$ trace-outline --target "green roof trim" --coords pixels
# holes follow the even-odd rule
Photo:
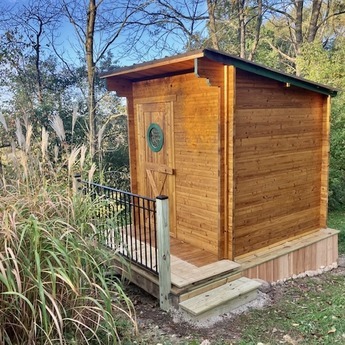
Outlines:
[[[204,49],[205,56],[211,60],[222,63],[226,65],[232,65],[239,69],[265,77],[278,81],[289,84],[323,94],[332,96],[332,97],[336,96],[339,90],[328,86],[310,81],[303,78],[298,77],[281,72],[250,61],[239,58],[216,50],[210,49]]]

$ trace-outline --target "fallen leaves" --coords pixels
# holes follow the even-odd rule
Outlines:
[[[330,334],[335,333],[336,332],[336,328],[334,327],[333,326],[330,330],[329,329],[327,333]]]
[[[283,336],[284,341],[289,344],[294,345],[298,345],[298,341],[295,340],[290,337],[292,336],[290,336],[287,334]]]

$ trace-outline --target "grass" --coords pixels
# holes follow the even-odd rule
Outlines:
[[[254,310],[240,316],[236,321],[236,328],[243,328],[241,339],[234,343],[239,345],[276,344],[321,345],[345,344],[345,276],[328,272],[319,277],[299,279],[284,284],[280,296],[272,306],[259,310]],[[340,211],[329,212],[328,227],[340,230],[339,237],[339,254],[345,254],[345,210]]]
[[[253,310],[240,316],[232,327],[242,330],[241,339],[233,343],[239,345],[276,344],[321,345],[345,344],[345,275],[334,275],[331,271],[319,277],[300,279],[283,284],[281,293],[276,303],[261,310]],[[329,213],[328,227],[340,230],[339,237],[339,254],[345,254],[345,210],[333,211]],[[225,341],[218,344],[231,344]]]
[[[331,211],[329,214],[328,221],[328,226],[331,228],[335,229],[340,230],[339,237],[339,254],[345,254],[345,210],[339,210],[335,211]]]
[[[328,272],[320,276],[309,278],[302,278],[288,281],[274,288],[271,296],[275,302],[271,305],[260,309],[254,309],[230,319],[214,325],[207,329],[203,328],[200,332],[191,327],[190,334],[196,334],[190,339],[169,338],[165,335],[157,341],[137,342],[146,345],[160,343],[166,345],[198,345],[202,344],[217,345],[276,345],[280,344],[295,345],[324,345],[345,344],[345,275]],[[188,324],[183,324],[178,327],[190,327]],[[203,343],[204,339],[210,341]]]
[[[345,325],[344,321],[345,315],[345,276],[337,276],[331,273],[326,273],[322,277],[301,279],[287,283],[282,289],[282,294],[274,305],[261,310],[255,310],[243,315],[235,322],[246,325],[243,331],[241,339],[237,344],[244,345],[255,345],[260,342],[266,344],[277,344],[282,343],[303,345],[302,344],[314,345],[319,344],[345,344]]]

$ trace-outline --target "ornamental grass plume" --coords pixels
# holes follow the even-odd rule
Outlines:
[[[75,147],[74,146],[71,150],[67,160],[68,164],[68,176],[71,176],[73,169],[73,168],[77,161],[77,157],[78,157],[81,150],[81,148]]]
[[[77,120],[79,116],[77,106],[74,106],[72,114],[72,129],[71,127],[72,137],[74,133],[74,129],[77,122]]]
[[[30,147],[31,140],[32,134],[33,129],[31,124],[29,122],[28,125],[26,127],[25,145],[25,149],[26,153],[29,151]]]
[[[42,160],[45,160],[48,148],[49,140],[49,134],[46,129],[47,128],[42,128],[41,137],[41,146]]]
[[[132,304],[122,289],[121,282],[106,274],[115,269],[114,264],[117,253],[107,249],[97,242],[98,233],[94,218],[97,200],[92,200],[86,195],[71,195],[67,175],[73,172],[73,166],[79,164],[77,157],[81,149],[71,149],[73,157],[64,152],[64,156],[56,162],[49,160],[49,150],[48,135],[42,130],[42,142],[35,142],[31,137],[29,148],[18,144],[13,153],[13,160],[4,167],[4,184],[0,186],[0,344],[9,345],[49,345],[118,344],[130,339],[136,329],[135,312]],[[20,143],[25,144],[18,130]]]
[[[58,114],[54,114],[51,119],[50,121],[50,125],[53,129],[61,142],[64,142],[66,138],[63,122],[61,118]]]
[[[102,146],[102,142],[105,130],[107,126],[107,123],[105,123],[105,125],[104,123],[100,129],[99,128],[98,137],[98,150],[101,151]]]
[[[79,158],[80,163],[80,167],[81,171],[84,169],[84,165],[86,157],[87,152],[87,148],[86,145],[83,144],[80,149],[80,160]]]
[[[1,110],[0,111],[0,122],[4,128],[7,133],[8,130],[7,123],[5,118]]]
[[[19,117],[18,119],[17,117],[15,121],[16,127],[16,137],[19,148],[23,148],[24,147],[25,139],[22,129],[22,125],[21,125]]]

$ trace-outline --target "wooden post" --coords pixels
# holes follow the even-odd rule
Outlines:
[[[166,311],[170,308],[169,296],[171,288],[171,276],[170,253],[170,242],[169,219],[169,202],[167,196],[159,196],[156,198],[157,222],[157,234],[158,254],[159,282],[160,308]]]
[[[76,173],[76,175],[75,173],[73,177],[72,186],[73,194],[75,195],[80,191],[81,187],[81,175],[80,173]]]

